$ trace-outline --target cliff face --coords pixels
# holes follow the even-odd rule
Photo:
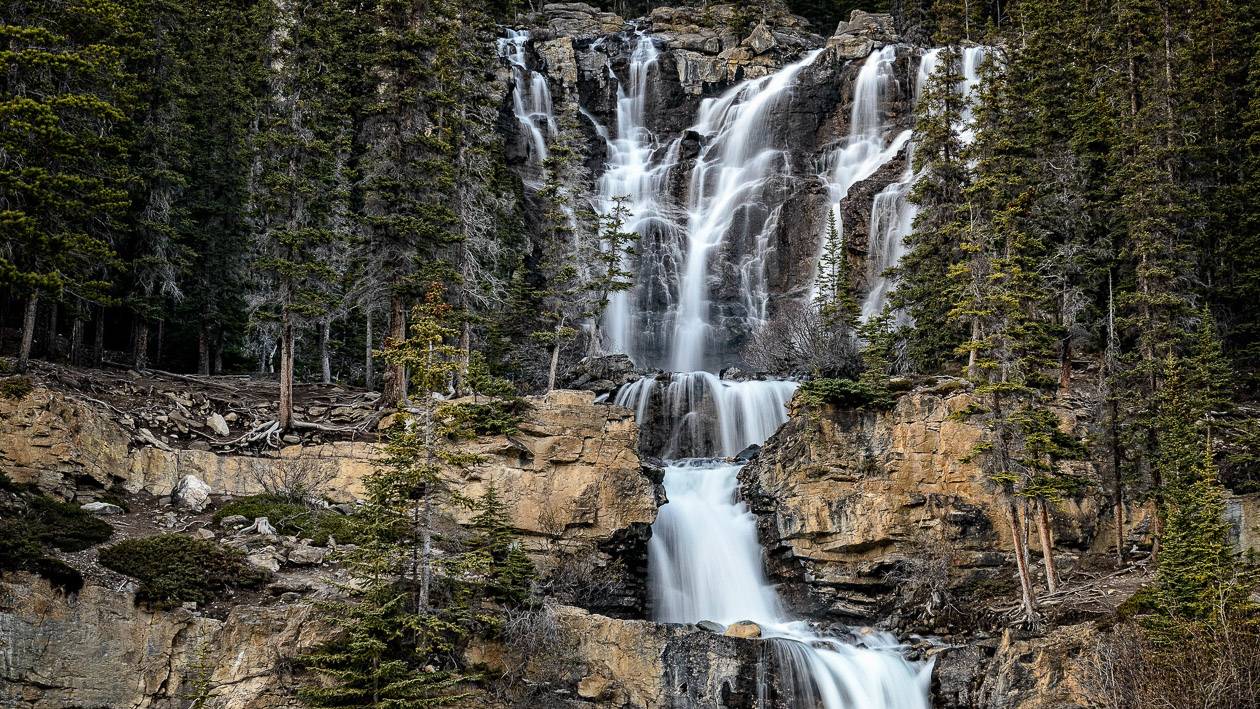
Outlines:
[[[962,380],[945,380],[902,396],[890,412],[824,410],[797,412],[741,473],[745,494],[756,514],[773,575],[792,589],[794,599],[808,609],[842,618],[885,618],[898,615],[897,569],[945,553],[952,569],[949,584],[958,587],[1000,577],[1009,562],[1010,537],[995,489],[975,462],[965,462],[981,435],[979,428],[953,415],[973,402]],[[1095,486],[1090,493],[1056,502],[1051,515],[1055,544],[1069,560],[1095,547],[1102,551],[1115,538],[1108,530],[1110,508]],[[1130,511],[1133,541],[1139,541],[1147,519],[1143,509]],[[1089,464],[1078,463],[1072,471],[1099,486],[1102,482]],[[1079,412],[1064,409],[1059,413],[1069,426],[1074,426]]]

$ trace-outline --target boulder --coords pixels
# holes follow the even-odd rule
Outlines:
[[[900,41],[892,15],[887,13],[872,13],[856,9],[851,12],[849,20],[840,22],[834,35],[860,35],[879,42],[888,43]]]
[[[100,501],[96,501],[82,505],[81,508],[83,511],[102,516],[122,514],[123,510],[120,506]]]
[[[548,3],[542,7],[542,20],[553,34],[578,39],[589,39],[602,35],[612,34],[620,31],[625,24],[625,20],[615,13],[602,11],[585,3],[571,2],[569,3]]]
[[[863,59],[873,51],[875,45],[874,41],[867,37],[846,34],[832,37],[828,40],[827,45],[834,53],[839,60],[852,60]]]
[[[176,506],[192,512],[201,512],[207,507],[210,501],[211,487],[196,476],[190,474],[183,477],[171,493],[172,501]]]
[[[298,545],[288,551],[287,560],[289,564],[300,566],[309,566],[322,564],[326,558],[327,552],[326,548],[307,545]]]
[[[724,630],[724,635],[731,637],[747,639],[760,638],[762,634],[761,628],[756,622],[746,620],[733,623]]]
[[[753,30],[748,37],[744,40],[742,44],[751,48],[754,53],[759,55],[767,52],[777,47],[778,43],[774,34],[765,21],[761,21]]]
[[[218,413],[216,412],[209,415],[205,421],[205,425],[211,429],[217,436],[226,436],[230,434],[230,430],[226,420]]]
[[[708,620],[702,620],[696,624],[697,627],[708,632],[721,635],[725,633],[726,628],[719,623]]]
[[[234,530],[244,528],[250,524],[249,519],[241,515],[229,515],[222,518],[219,522],[219,526],[226,530]]]
[[[275,551],[270,549],[264,549],[246,556],[246,562],[257,568],[266,570],[273,573],[278,572],[281,565],[281,559]]]

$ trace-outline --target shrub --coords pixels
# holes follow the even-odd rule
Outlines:
[[[42,546],[37,539],[35,527],[29,519],[0,520],[0,571],[27,571],[47,579],[53,587],[65,593],[75,593],[83,587],[83,578],[79,572],[59,560],[46,557]]]
[[[801,402],[809,406],[820,406],[829,405],[844,409],[872,408],[876,409],[887,408],[891,401],[887,396],[875,391],[867,384],[849,379],[819,378],[803,383],[796,393]]]
[[[104,566],[139,580],[141,584],[136,600],[158,608],[173,608],[184,602],[206,603],[228,595],[233,589],[256,587],[265,582],[269,575],[266,571],[251,566],[240,551],[224,547],[214,542],[176,534],[164,534],[149,537],[129,539],[102,550],[98,558]]]
[[[34,533],[39,541],[65,551],[71,552],[83,550],[106,541],[112,536],[113,528],[106,522],[82,510],[79,506],[42,497],[33,497],[30,501],[29,515],[35,528]]]
[[[326,545],[330,537],[341,543],[356,543],[357,533],[351,519],[333,511],[316,509],[281,494],[265,493],[227,502],[216,511],[214,517],[216,522],[232,515],[240,515],[252,519],[266,516],[279,533],[312,539],[317,545]]]
[[[33,391],[33,384],[29,377],[21,376],[15,376],[0,380],[0,398],[4,398],[14,400],[22,400]]]
[[[521,398],[491,400],[483,403],[473,403],[463,402],[442,406],[441,414],[445,419],[443,428],[447,436],[453,440],[470,439],[478,436],[499,435],[508,435],[516,433],[526,404]]]

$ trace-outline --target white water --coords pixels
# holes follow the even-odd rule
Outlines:
[[[553,109],[552,99],[546,78],[543,74],[529,69],[527,61],[527,46],[531,35],[526,31],[509,29],[507,36],[497,41],[498,55],[507,61],[512,70],[514,87],[512,93],[513,112],[528,140],[529,153],[527,159],[531,172],[531,179],[536,180],[544,160],[548,157],[547,139],[556,134],[557,130]]]
[[[664,377],[648,375],[618,391],[614,403],[634,410],[639,422],[658,421],[668,428],[668,437],[658,454],[667,459],[712,456],[735,456],[752,444],[760,445],[787,420],[786,406],[798,385],[793,381],[725,381],[710,372],[672,373]]]
[[[725,364],[715,346],[729,327],[752,327],[765,318],[769,296],[764,270],[782,196],[776,193],[790,174],[787,147],[770,120],[791,96],[800,73],[822,53],[812,52],[773,75],[743,83],[703,103],[691,131],[700,136],[699,151],[689,175],[671,175],[682,163],[683,137],[663,146],[645,123],[652,74],[657,70],[657,50],[649,36],[638,34],[625,81],[618,80],[617,120],[611,130],[584,113],[607,143],[608,163],[600,181],[601,204],[606,211],[622,195],[631,213],[626,227],[642,237],[635,289],[614,298],[601,325],[609,350],[629,353],[639,366],[669,366],[675,373],[647,376],[619,390],[614,403],[634,409],[644,431],[660,432],[652,451],[670,460],[664,482],[669,502],[661,508],[649,547],[649,580],[656,618],[663,622],[758,622],[777,662],[778,684],[790,706],[859,709],[918,709],[926,707],[931,665],[907,662],[893,636],[868,630],[853,638],[826,637],[790,617],[764,573],[754,517],[738,498],[738,465],[711,458],[735,456],[751,444],[763,444],[787,419],[786,405],[798,385],[783,381],[725,381],[711,371]],[[880,104],[892,78],[892,51],[883,49],[864,65],[855,102],[852,133],[828,172],[834,202],[898,153],[910,136],[906,131],[888,141]],[[734,278],[741,302],[717,307],[711,300],[711,288],[722,278]],[[681,177],[689,188],[685,206],[669,204],[669,181]],[[719,250],[739,258],[720,273],[710,272]]]
[[[914,185],[922,175],[913,170],[914,142],[912,138],[907,148],[906,167],[899,179],[889,185],[874,197],[871,212],[867,265],[868,281],[871,285],[862,307],[862,318],[866,319],[876,315],[884,308],[893,287],[893,282],[884,275],[887,270],[897,265],[905,253],[904,239],[911,233],[918,209],[909,198]],[[958,89],[965,101],[961,122],[955,129],[963,145],[970,144],[974,138],[973,118],[974,94],[979,84],[979,69],[986,56],[986,47],[975,46],[962,49],[962,73],[964,78]],[[939,67],[940,47],[926,51],[921,57],[915,81],[914,93],[916,106],[927,82]]]
[[[754,516],[738,498],[738,465],[721,461],[692,460],[675,462],[666,469],[664,484],[669,502],[661,508],[649,545],[649,571],[657,621],[683,623],[710,620],[726,625],[747,619],[756,622],[774,645],[782,685],[790,687],[792,706],[838,709],[926,709],[932,663],[916,664],[904,660],[899,643],[890,634],[867,630],[848,640],[826,637],[812,630],[807,623],[789,618],[763,570]]]

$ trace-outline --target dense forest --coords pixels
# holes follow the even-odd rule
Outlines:
[[[380,406],[397,406],[421,372],[423,394],[527,394],[557,387],[564,371],[586,356],[605,354],[597,325],[612,293],[628,287],[621,257],[635,248],[620,206],[600,215],[589,210],[590,175],[573,134],[555,141],[540,188],[529,194],[505,157],[497,36],[534,8],[509,0],[4,0],[0,5],[0,346],[21,373],[34,358],[85,366],[121,365],[195,374],[252,372],[279,378],[279,426],[290,427],[294,381],[340,382],[382,391]],[[1090,455],[1104,472],[1117,516],[1128,496],[1149,496],[1159,511],[1154,538],[1167,617],[1199,619],[1250,612],[1222,520],[1224,491],[1260,491],[1260,427],[1242,411],[1260,389],[1260,5],[1242,0],[985,0],[891,0],[862,8],[892,12],[903,37],[945,49],[916,112],[916,216],[890,306],[881,316],[859,323],[850,276],[837,243],[822,254],[816,324],[854,343],[853,360],[814,375],[805,396],[876,406],[889,397],[888,377],[949,373],[972,380],[979,405],[967,414],[994,433],[976,454],[1006,496],[1028,616],[1036,601],[1015,499],[1031,500],[1035,517],[1082,482],[1061,473],[1057,461]],[[1097,390],[1092,406],[1104,434],[1081,445],[1060,435],[1049,403],[1087,378]],[[974,111],[974,141],[960,141],[960,46],[993,46]],[[825,37],[858,3],[799,0],[787,4]],[[612,0],[600,4],[631,18],[663,4]],[[378,504],[409,509],[405,493],[381,489]],[[346,658],[329,655],[315,661],[333,669]],[[754,15],[773,3],[748,3]]]

